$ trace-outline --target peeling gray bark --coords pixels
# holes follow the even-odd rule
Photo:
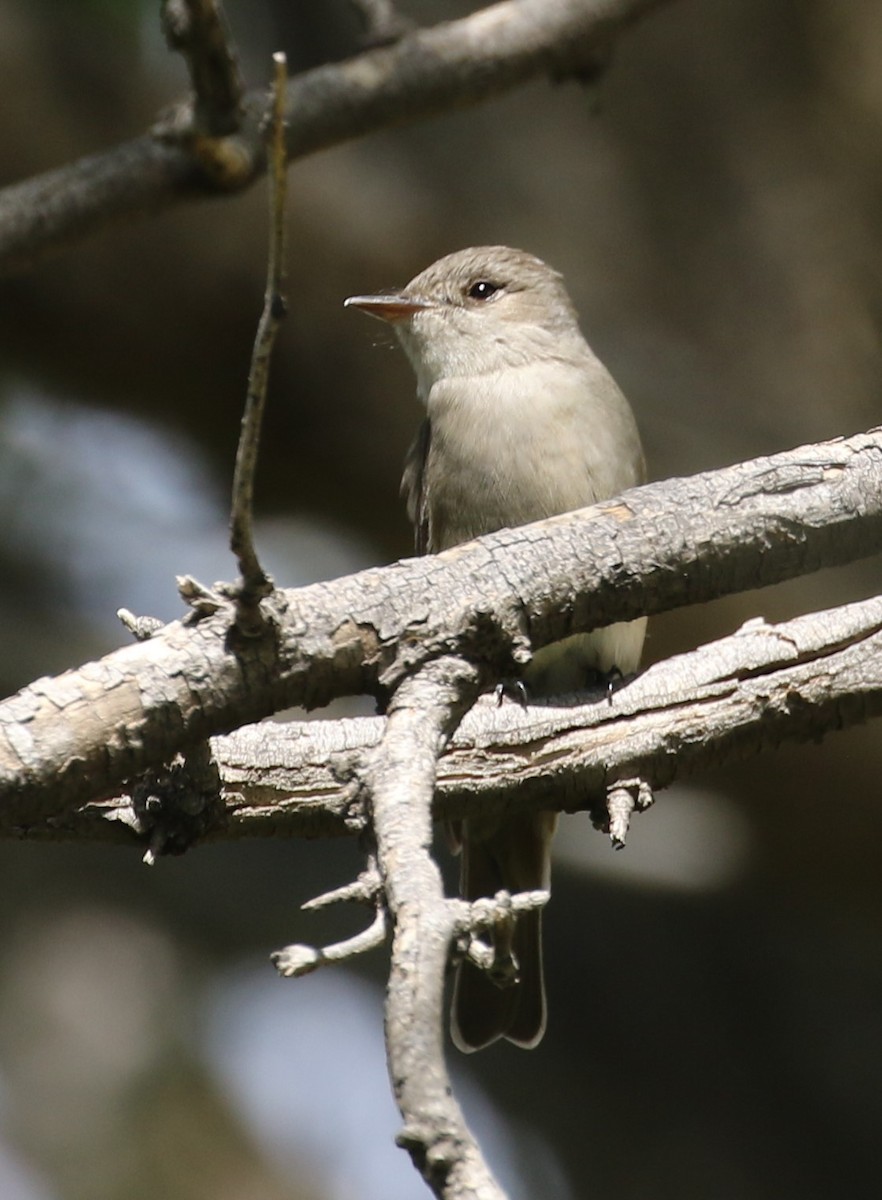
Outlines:
[[[404,677],[441,655],[457,654],[476,667],[486,680],[511,676],[535,646],[599,625],[768,584],[876,552],[882,544],[882,431],[872,431],[705,474],[648,485],[607,503],[516,530],[507,530],[445,552],[294,591],[278,591],[263,604],[270,621],[263,639],[236,639],[227,610],[167,626],[152,638],[61,676],[37,681],[0,706],[0,827],[21,832],[123,789],[124,782],[199,740],[250,723],[294,704],[316,707],[339,695],[391,691]]]
[[[783,741],[815,740],[826,731],[856,725],[882,713],[882,596],[776,625],[753,621],[733,635],[654,666],[616,690],[612,706],[598,693],[500,707],[487,695],[464,718],[437,764],[433,818],[456,818],[477,802],[484,810],[525,807],[537,801],[564,811],[598,810],[615,779],[644,778],[653,791],[729,760],[775,747]],[[352,832],[364,762],[382,738],[385,720],[378,717],[300,723],[251,725],[210,741],[222,778],[225,817],[208,838],[345,836]],[[86,805],[52,825],[31,827],[30,837],[83,840],[131,840],[127,796]]]
[[[365,756],[363,782],[370,798],[371,820],[386,900],[394,919],[392,958],[386,1005],[385,1031],[390,1081],[405,1124],[398,1138],[436,1196],[459,1200],[505,1200],[504,1193],[493,1178],[455,1098],[444,1059],[444,984],[451,943],[462,922],[462,903],[445,898],[442,877],[431,855],[433,794],[437,761],[450,732],[478,690],[479,674],[459,659],[447,657],[431,662],[396,691],[378,745]]]
[[[607,814],[611,837],[623,841],[631,814],[676,775],[789,738],[811,737],[882,712],[882,597],[772,627],[754,620],[730,638],[656,666],[616,690],[611,706],[605,695],[500,709],[474,700],[494,679],[509,676],[536,646],[600,624],[768,583],[876,551],[882,542],[882,434],[877,431],[695,477],[651,485],[581,512],[312,588],[271,594],[263,604],[262,637],[242,637],[223,587],[211,593],[188,581],[183,590],[196,608],[189,619],[60,678],[41,680],[0,706],[0,833],[24,836],[131,836],[139,816],[127,802],[101,800],[124,781],[183,752],[207,769],[207,737],[291,705],[364,690],[389,697],[388,715],[377,720],[252,728],[210,742],[225,786],[217,822],[199,827],[199,837],[367,829],[377,844],[369,873],[345,891],[373,904],[376,917],[363,933],[325,950],[294,945],[275,956],[280,971],[295,974],[376,946],[391,923],[394,941],[386,1010],[387,1059],[403,1125],[399,1138],[438,1200],[504,1200],[453,1095],[444,1057],[444,980],[452,949],[487,920],[461,901],[447,898],[430,853],[432,822],[438,814],[542,804]],[[544,893],[510,898],[501,893],[488,905],[544,903]],[[159,825],[149,846],[168,846],[168,833]]]

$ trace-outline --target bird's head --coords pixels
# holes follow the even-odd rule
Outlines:
[[[416,372],[421,392],[426,395],[434,382],[443,378],[478,374],[560,357],[583,345],[575,313],[559,273],[531,254],[501,246],[470,248],[452,253],[432,264],[395,294],[349,297],[345,303],[391,323]]]

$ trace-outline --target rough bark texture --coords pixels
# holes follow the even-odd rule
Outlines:
[[[37,681],[0,706],[0,804],[5,828],[26,828],[121,789],[125,781],[212,734],[222,733],[298,703],[313,708],[339,695],[384,692],[420,666],[447,653],[457,653],[495,678],[509,677],[535,647],[580,630],[776,582],[873,553],[882,543],[882,433],[875,431],[712,472],[635,489],[618,500],[517,530],[507,530],[437,555],[294,591],[280,591],[264,603],[270,619],[264,638],[243,640],[230,625],[228,610],[163,628],[156,636],[56,678]]]
[[[775,625],[752,621],[736,634],[655,666],[617,690],[611,706],[604,695],[564,697],[552,703],[498,706],[489,695],[466,715],[438,763],[433,814],[436,819],[458,817],[471,805],[517,807],[539,799],[565,810],[598,809],[614,780],[642,777],[653,790],[736,757],[772,748],[783,741],[816,739],[825,732],[864,722],[882,712],[882,597]],[[208,838],[346,836],[357,826],[359,783],[366,759],[383,737],[383,717],[300,723],[253,725],[210,740],[221,778],[224,808]],[[51,822],[20,830],[0,826],[0,835],[18,832],[37,839],[132,840],[131,797],[122,796],[78,808]]]
[[[443,658],[430,663],[396,692],[380,741],[366,758],[363,780],[370,799],[378,862],[386,900],[394,919],[392,961],[386,1003],[386,1044],[391,1083],[405,1124],[398,1138],[437,1197],[453,1200],[504,1200],[504,1194],[493,1178],[455,1100],[444,1060],[444,984],[452,940],[461,924],[461,903],[445,899],[442,877],[432,857],[432,805],[437,761],[448,733],[478,689],[479,674],[456,658]]]

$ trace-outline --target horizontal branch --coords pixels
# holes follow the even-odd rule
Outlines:
[[[612,706],[604,698],[500,707],[488,696],[465,717],[437,767],[435,818],[457,818],[479,799],[483,811],[538,802],[567,811],[601,809],[610,786],[617,780],[642,778],[654,791],[726,761],[792,741],[816,740],[824,731],[856,725],[882,713],[882,596],[776,625],[751,620],[735,634],[656,665],[615,692]],[[348,832],[354,780],[362,775],[365,759],[382,738],[383,717],[250,726],[211,741],[223,784],[225,818],[212,837],[337,836]],[[131,839],[130,800],[122,796],[72,813],[63,823],[29,830],[31,836],[85,840]]]
[[[439,764],[436,786],[436,818],[456,819],[479,799],[482,813],[537,801],[564,811],[601,810],[614,781],[641,778],[655,791],[724,762],[776,747],[784,741],[814,741],[827,730],[847,728],[882,714],[882,596],[774,625],[752,620],[733,635],[655,665],[614,693],[612,706],[603,694],[586,703],[510,704],[500,709],[490,697],[467,715]],[[226,794],[228,826],[223,836],[250,835],[301,833],[304,823],[312,835],[326,822],[327,833],[341,831],[349,799],[344,780],[379,739],[382,718],[276,727],[269,737],[264,726],[248,727],[214,743]],[[260,774],[257,788],[248,785],[256,745],[264,745],[263,762],[272,745],[273,771]]]
[[[601,625],[752,589],[877,552],[882,542],[882,432],[878,430],[695,476],[648,485],[605,503],[530,526],[506,530],[444,552],[297,590],[279,591],[264,602],[268,633],[263,639],[236,639],[228,606],[209,616],[171,623],[151,638],[56,678],[39,680],[0,706],[0,822],[6,828],[40,823],[122,789],[124,782],[201,739],[253,722],[291,705],[320,706],[339,695],[384,692],[423,664],[444,654],[457,654],[480,666],[485,680],[511,676],[534,648]]]
[[[459,20],[406,34],[393,45],[371,50],[345,62],[326,65],[300,75],[289,83],[286,107],[289,161],[370,132],[486,100],[543,73],[557,78],[590,73],[593,61],[617,30],[660,4],[663,0],[505,0]],[[242,105],[243,121],[234,135],[210,138],[184,112],[157,131],[0,191],[0,272],[18,271],[48,252],[121,220],[151,214],[182,200],[246,188],[264,172],[266,163],[260,125],[266,106],[266,93],[258,89],[247,95]]]

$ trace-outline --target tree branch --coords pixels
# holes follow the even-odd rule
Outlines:
[[[272,590],[272,583],[260,564],[253,539],[253,504],[254,482],[261,431],[268,390],[270,360],[278,328],[287,311],[285,288],[286,266],[286,156],[284,138],[284,94],[287,78],[287,60],[282,52],[273,55],[274,77],[267,135],[271,159],[269,240],[265,296],[254,344],[249,372],[247,394],[236,457],[232,493],[231,522],[231,550],[236,557],[241,577],[241,585],[235,598],[240,610],[239,626],[256,634],[262,627],[259,612],[259,601]]]
[[[393,45],[371,50],[348,61],[319,67],[292,80],[287,91],[286,119],[289,160],[389,126],[484,101],[543,73],[558,79],[587,72],[615,33],[660,4],[663,0],[505,0],[462,19],[407,34]],[[41,256],[117,222],[151,214],[182,200],[246,188],[264,171],[266,164],[260,124],[267,103],[263,91],[252,91],[242,103],[242,120],[236,133],[224,137],[196,136],[193,114],[188,106],[156,131],[0,191],[0,273],[21,270]]]
[[[164,34],[170,47],[183,53],[187,60],[194,92],[194,128],[201,133],[211,136],[222,136],[233,132],[238,126],[244,89],[239,67],[218,0],[163,0],[161,17]]]
[[[654,791],[724,762],[773,748],[783,741],[815,740],[826,730],[854,726],[882,713],[882,596],[772,626],[753,620],[735,634],[655,665],[616,691],[612,707],[603,698],[580,696],[499,708],[488,695],[467,714],[437,765],[434,819],[458,819],[477,803],[486,812],[540,803],[567,811],[602,812],[606,795],[616,781],[643,778]],[[360,827],[357,784],[366,758],[382,738],[384,718],[248,726],[210,742],[221,776],[226,812],[208,838],[343,836]],[[128,796],[86,805],[59,820],[21,830],[0,826],[0,833],[55,840],[131,840],[134,821]]]
[[[0,808],[6,828],[39,823],[121,789],[125,781],[197,741],[298,704],[313,708],[339,695],[386,692],[431,660],[455,652],[498,678],[511,675],[534,648],[601,625],[766,585],[876,552],[882,542],[882,432],[878,430],[696,476],[648,485],[606,503],[520,529],[506,530],[440,554],[293,591],[278,591],[264,602],[274,635],[253,646],[234,634],[232,609],[169,624],[148,641],[125,647],[82,669],[36,682],[0,706]]]
[[[388,45],[398,40],[413,27],[413,22],[398,13],[393,0],[350,0],[350,4],[357,12],[363,24],[363,45],[370,47]]]
[[[460,659],[444,657],[430,663],[396,690],[379,745],[366,756],[364,778],[372,811],[372,826],[377,842],[377,860],[395,930],[386,1006],[385,1032],[390,1075],[404,1125],[397,1140],[408,1152],[436,1196],[449,1200],[504,1200],[504,1195],[486,1165],[454,1097],[443,1055],[444,985],[451,944],[463,922],[461,902],[446,899],[440,872],[431,856],[433,796],[437,761],[448,735],[475,696],[481,681],[478,672]]]

